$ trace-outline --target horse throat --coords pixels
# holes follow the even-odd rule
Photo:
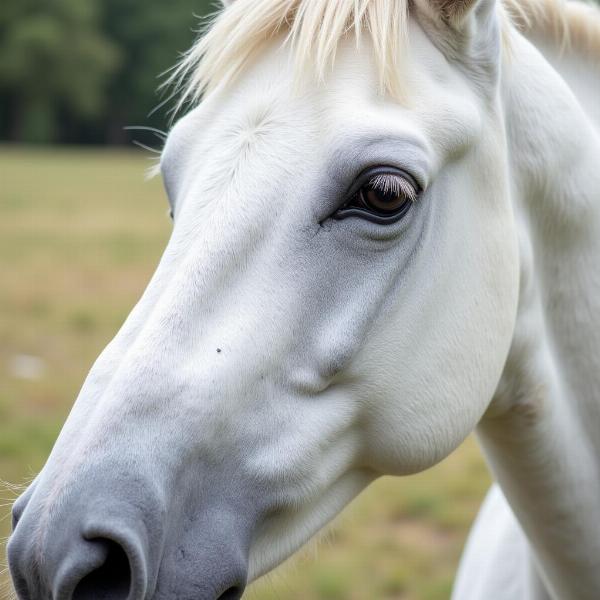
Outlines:
[[[519,307],[511,349],[496,394],[477,431],[487,458],[531,546],[534,566],[552,598],[597,599],[600,582],[600,513],[597,500],[600,495],[600,259],[600,135],[595,116],[586,111],[586,104],[526,39],[516,39],[515,58],[504,66],[503,90],[514,213],[519,237],[521,271]]]

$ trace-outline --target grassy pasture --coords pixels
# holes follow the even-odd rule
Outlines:
[[[0,147],[0,478],[17,483],[32,477],[42,466],[82,382],[93,361],[124,320],[149,279],[169,235],[170,227],[160,180],[144,181],[144,170],[150,163],[137,152],[74,149],[17,149]],[[474,441],[470,438],[456,453],[429,472],[403,479],[383,478],[368,489],[340,517],[329,534],[252,587],[247,597],[256,600],[441,600],[449,597],[453,576],[467,531],[490,480]],[[8,536],[10,490],[0,491],[0,536]],[[0,600],[9,599],[6,573],[0,574]]]

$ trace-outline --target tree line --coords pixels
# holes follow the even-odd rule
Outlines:
[[[197,36],[201,17],[216,9],[216,5],[205,0],[0,0],[0,139],[23,142],[120,144],[128,141],[130,136],[124,127],[142,125],[165,129],[168,119],[168,105],[151,112],[162,102],[157,90],[161,80],[157,77],[174,64],[181,53],[187,50]]]
[[[158,77],[176,62],[180,53],[188,49],[197,35],[202,17],[217,9],[217,0],[89,0],[0,0],[0,141],[91,143],[121,144],[129,141],[130,136],[124,127],[142,125],[165,129],[168,122],[168,104],[152,111],[162,102],[157,90],[160,82]]]

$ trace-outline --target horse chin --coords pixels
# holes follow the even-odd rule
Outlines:
[[[292,555],[326,525],[353,499],[378,476],[373,471],[365,469],[354,469],[343,474],[321,494],[313,499],[298,506],[279,510],[267,518],[257,532],[251,547],[248,577],[248,583],[253,581],[277,567]]]

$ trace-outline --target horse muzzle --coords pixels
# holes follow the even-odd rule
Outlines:
[[[84,478],[62,490],[59,496],[52,485],[41,486],[37,480],[13,506],[13,533],[8,544],[9,567],[18,598],[24,600],[235,600],[242,596],[247,578],[247,545],[241,542],[243,527],[234,513],[223,509],[173,514],[150,485],[144,486],[140,481],[126,482],[99,476],[95,471],[93,477]]]

